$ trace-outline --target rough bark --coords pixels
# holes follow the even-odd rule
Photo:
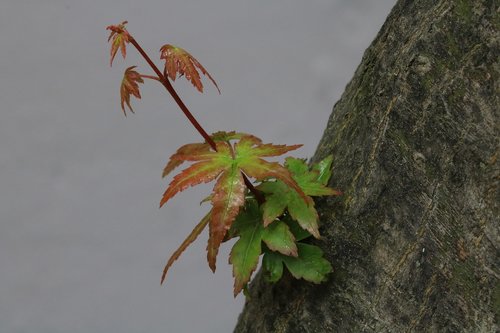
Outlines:
[[[500,313],[499,206],[500,199],[499,88],[499,3],[493,0],[401,0],[395,6],[375,40],[366,52],[361,63],[340,101],[336,104],[313,160],[318,160],[329,154],[334,156],[334,175],[330,185],[344,191],[344,196],[319,200],[317,205],[321,218],[323,239],[317,243],[324,249],[335,270],[326,284],[314,285],[287,277],[275,285],[267,284],[259,272],[250,288],[250,295],[234,332],[285,332],[289,333],[320,332],[496,332]]]

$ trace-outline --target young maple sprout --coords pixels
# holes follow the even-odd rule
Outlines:
[[[185,144],[172,155],[163,171],[163,178],[184,162],[193,163],[173,177],[160,202],[160,207],[178,193],[191,186],[215,181],[213,192],[205,201],[210,201],[212,208],[168,260],[161,278],[162,284],[171,265],[208,225],[209,236],[207,251],[207,262],[213,272],[216,268],[216,259],[220,245],[227,240],[238,237],[230,253],[229,261],[233,268],[235,298],[245,288],[258,264],[259,258],[263,254],[263,268],[269,282],[276,282],[283,276],[283,266],[296,278],[320,284],[332,270],[330,263],[324,258],[321,249],[304,241],[311,237],[319,239],[319,217],[314,205],[313,196],[329,196],[342,194],[327,186],[331,175],[332,155],[309,168],[305,160],[287,157],[283,166],[277,162],[269,162],[265,158],[280,156],[302,146],[300,145],[276,145],[264,142],[255,136],[244,133],[220,131],[210,135],[203,129],[178,95],[170,82],[183,75],[200,92],[204,92],[199,71],[210,79],[220,93],[216,82],[200,63],[184,49],[168,44],[161,47],[160,59],[165,61],[163,73],[159,69],[127,30],[125,21],[120,24],[106,27],[111,31],[108,40],[111,44],[110,61],[111,66],[119,48],[125,60],[127,44],[132,44],[152,68],[156,75],[143,75],[136,71],[136,66],[127,67],[120,87],[121,107],[126,116],[125,105],[133,113],[130,103],[130,95],[140,99],[139,83],[143,84],[145,79],[155,80],[163,85],[195,128],[204,137],[204,142]],[[253,184],[247,177],[255,179]]]

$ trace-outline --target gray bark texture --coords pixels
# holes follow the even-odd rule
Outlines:
[[[327,283],[316,285],[286,276],[274,285],[267,283],[259,271],[250,288],[250,294],[234,332],[242,333],[289,332],[497,332],[500,307],[499,209],[500,195],[500,129],[499,2],[494,0],[400,0],[393,9],[375,40],[365,53],[362,62],[340,100],[335,106],[313,160],[317,161],[332,153],[334,157],[333,176],[329,184],[345,193],[340,197],[325,198],[315,201],[321,219],[323,239],[314,242],[321,247],[335,269]]]

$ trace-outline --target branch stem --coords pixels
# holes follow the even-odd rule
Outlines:
[[[155,76],[150,75],[146,75],[140,74],[141,79],[142,78],[145,78],[155,80],[161,82],[159,78]]]
[[[217,151],[216,143],[198,122],[181,99],[173,87],[169,80],[158,68],[147,54],[133,37],[129,33],[129,42],[133,45],[146,61],[157,75],[157,77],[142,75],[140,76],[147,78],[158,80],[166,89],[178,105],[181,110],[196,129],[210,146],[216,151]],[[264,203],[265,199],[261,192],[256,189],[244,173],[242,175],[246,186],[255,196],[260,205]]]
[[[215,151],[216,149],[216,145],[214,141],[198,122],[183,102],[177,93],[174,89],[167,77],[166,78],[163,74],[154,63],[147,54],[131,35],[129,38],[130,43],[134,46],[143,57],[157,75],[160,81],[170,94],[188,119],[196,129]]]

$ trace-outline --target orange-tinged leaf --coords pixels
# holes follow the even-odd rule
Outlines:
[[[258,145],[262,145],[262,140],[252,135],[246,135],[241,138],[235,145],[235,147],[238,147],[241,156],[242,152],[246,151],[250,152],[250,155],[255,155],[253,149],[254,147]]]
[[[239,142],[235,143],[235,152],[239,167],[249,176],[261,181],[267,178],[274,178],[279,179],[292,188],[306,201],[307,197],[295,181],[290,173],[287,169],[276,162],[268,162],[258,157],[278,156],[302,146],[300,145],[295,145],[289,146],[283,145],[261,144],[259,139],[252,136],[244,136]]]
[[[131,66],[126,69],[122,81],[120,89],[121,103],[121,107],[125,116],[126,116],[125,103],[133,114],[134,112],[130,104],[130,95],[132,95],[139,99],[141,98],[139,87],[138,83],[144,83],[144,82],[140,74],[133,69],[137,66]]]
[[[130,40],[130,36],[125,27],[128,22],[124,21],[117,25],[109,25],[106,29],[111,31],[111,32],[108,38],[108,42],[111,42],[110,57],[110,66],[112,66],[113,61],[118,50],[120,49],[124,60],[126,56],[126,45]]]
[[[171,156],[169,161],[163,171],[162,176],[163,178],[167,176],[170,172],[180,165],[185,161],[187,156],[191,155],[195,155],[201,153],[210,152],[210,145],[207,143],[193,143],[191,144],[187,144],[179,148],[174,155]]]
[[[262,143],[261,139],[257,137],[250,134],[239,132],[232,131],[228,132],[223,131],[219,131],[212,134],[211,137],[215,142],[228,142],[232,140],[240,140],[245,137],[250,138],[255,144]]]
[[[302,147],[302,145],[293,145],[289,146],[285,145],[263,144],[262,145],[261,140],[253,136],[243,136],[240,141],[235,144],[236,148],[242,156],[246,152],[253,156],[266,157],[279,156],[288,152]]]
[[[161,284],[163,284],[168,271],[174,262],[174,261],[178,259],[184,250],[196,239],[206,226],[210,220],[211,214],[211,210],[199,223],[192,231],[176,251],[172,254],[167,263],[163,271],[161,279]]]
[[[171,158],[164,170],[164,176],[185,161],[197,162],[175,176],[163,196],[160,206],[166,202],[176,194],[189,186],[195,185],[217,179],[215,187],[210,199],[213,206],[209,224],[209,237],[207,249],[207,258],[210,268],[215,271],[218,251],[241,208],[245,202],[245,194],[247,189],[242,172],[258,180],[265,180],[269,178],[279,179],[297,193],[298,198],[308,199],[294,180],[289,171],[278,163],[265,161],[259,156],[278,156],[291,150],[296,149],[301,145],[289,146],[268,144],[264,145],[260,139],[254,136],[233,132],[218,132],[214,134],[217,151],[212,150],[207,143],[191,144],[181,147]],[[242,286],[247,275],[242,273],[238,289]],[[294,254],[293,247],[286,248],[287,253]],[[233,140],[239,140],[235,144],[229,143]],[[271,244],[278,246],[278,242]],[[249,267],[251,273],[253,265]]]
[[[268,162],[262,159],[253,157],[255,158],[250,158],[240,165],[240,168],[249,176],[254,178],[258,180],[264,180],[267,178],[274,178],[278,179],[282,181],[297,192],[303,199],[305,201],[307,201],[308,196],[305,194],[295,181],[288,170],[276,162]]]
[[[217,152],[213,151],[211,147],[208,143],[197,143],[187,144],[179,148],[176,153],[171,156],[170,160],[165,168],[164,168],[162,177],[166,176],[174,169],[181,164],[186,161],[197,161],[215,159],[225,155],[229,158],[230,156],[230,150],[229,145],[225,142],[216,142]]]
[[[282,155],[288,152],[299,148],[303,146],[301,144],[297,145],[289,145],[291,146],[283,145],[264,144],[256,147],[254,149],[253,153],[261,157],[277,156]]]
[[[210,268],[215,272],[216,256],[219,248],[226,234],[238,213],[240,209],[244,204],[245,200],[244,196],[246,187],[240,170],[234,165],[225,171],[218,180],[214,188],[213,196],[211,200],[213,205],[212,214],[209,231],[210,235],[207,249],[208,251],[207,257]]]
[[[202,161],[192,165],[174,177],[164,194],[160,203],[160,207],[176,194],[190,186],[193,186],[202,183],[206,183],[215,179],[227,166],[222,163],[212,162],[214,161]]]
[[[203,92],[203,87],[198,70],[210,79],[220,93],[220,90],[215,81],[205,69],[193,56],[183,49],[169,44],[163,45],[160,50],[161,54],[160,59],[165,59],[165,67],[164,72],[173,82],[177,77],[184,76],[192,83],[195,88],[201,92]]]

